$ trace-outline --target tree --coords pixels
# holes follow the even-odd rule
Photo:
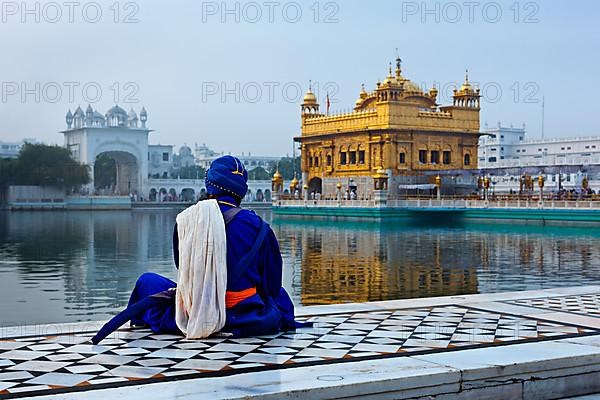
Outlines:
[[[271,166],[270,171],[270,175],[272,176],[278,168],[284,180],[291,180],[294,176],[294,172],[300,175],[300,157],[292,158],[294,157],[283,157],[278,163]],[[300,179],[299,175],[297,179]]]
[[[197,165],[190,165],[188,166],[184,166],[180,168],[178,172],[172,174],[173,179],[178,177],[182,179],[204,179],[206,170],[202,167]]]
[[[116,161],[111,157],[106,154],[100,154],[96,158],[94,166],[94,183],[96,188],[105,188],[112,187],[116,184],[116,180],[117,170]]]
[[[69,150],[63,147],[26,143],[22,148],[18,156],[13,162],[12,168],[14,173],[9,184],[20,185],[53,186],[68,188],[77,187],[90,182],[90,170],[88,166],[78,162],[73,159]]]
[[[272,176],[269,172],[262,167],[257,167],[252,170],[248,172],[248,179],[251,180],[269,180],[273,177]]]
[[[16,159],[0,158],[0,188],[8,186],[15,183],[16,167]]]

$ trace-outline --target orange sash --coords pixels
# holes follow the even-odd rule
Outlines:
[[[239,303],[244,300],[256,294],[257,293],[256,286],[251,288],[236,292],[230,291],[226,291],[226,308],[228,309],[232,308]]]

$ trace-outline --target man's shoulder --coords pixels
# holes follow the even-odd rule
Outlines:
[[[241,209],[241,211],[237,214],[236,219],[258,226],[262,223],[262,218],[257,215],[254,211],[247,209]]]
[[[248,246],[252,245],[256,236],[260,230],[263,223],[263,219],[250,210],[242,209],[227,226],[226,229],[228,240],[232,240],[232,243],[236,243],[239,245],[244,242]]]

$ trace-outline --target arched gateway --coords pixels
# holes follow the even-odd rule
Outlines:
[[[87,188],[90,194],[133,195],[148,196],[148,136],[151,130],[146,127],[147,117],[146,109],[142,108],[139,117],[133,109],[128,112],[116,105],[103,115],[97,111],[88,106],[85,112],[79,107],[72,114],[70,109],[66,116],[67,129],[63,132],[65,139],[65,145],[71,152],[75,160],[87,164],[92,168],[91,181]]]

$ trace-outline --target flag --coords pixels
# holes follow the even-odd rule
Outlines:
[[[330,100],[329,93],[327,93],[326,100],[326,105],[327,115],[329,114],[330,106],[331,105]]]

